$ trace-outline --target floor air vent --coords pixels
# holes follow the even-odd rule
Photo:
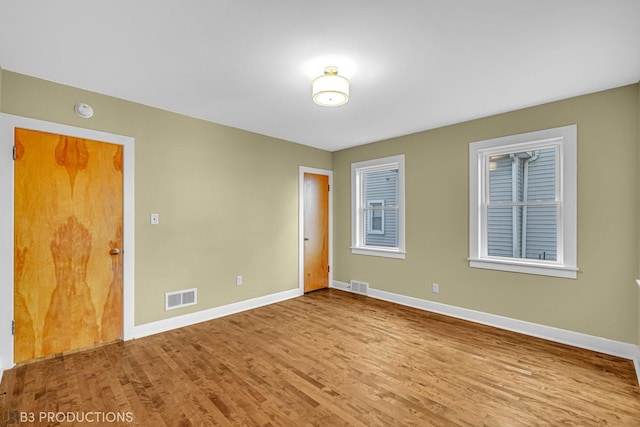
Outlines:
[[[350,285],[351,291],[355,293],[364,294],[362,295],[367,295],[368,293],[369,284],[365,282],[355,281],[356,280],[351,280]]]
[[[190,289],[173,292],[169,292],[165,294],[165,310],[169,310],[187,306],[194,305],[197,303],[197,288],[192,288],[194,289]]]

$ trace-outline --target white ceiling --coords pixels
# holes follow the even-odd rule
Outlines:
[[[2,0],[0,7],[0,67],[9,70],[271,136],[332,151],[560,99],[634,83],[640,81],[640,0],[326,0],[313,2],[301,0],[125,0],[94,1],[80,0]],[[318,107],[310,99],[311,80],[332,64],[352,82],[350,103],[336,108]]]

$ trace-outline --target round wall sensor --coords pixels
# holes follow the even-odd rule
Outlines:
[[[77,103],[74,108],[75,112],[79,117],[84,118],[89,118],[93,116],[94,112],[93,108],[88,104],[84,103]]]

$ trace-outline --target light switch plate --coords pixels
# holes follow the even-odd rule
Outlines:
[[[159,223],[159,214],[157,213],[151,213],[150,218],[150,223],[153,225],[158,225]]]

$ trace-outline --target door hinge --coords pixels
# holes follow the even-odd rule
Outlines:
[[[12,336],[15,336],[15,320],[12,320]]]
[[[328,185],[328,190],[330,193],[330,185]]]
[[[12,156],[14,161],[16,160],[17,154],[17,149],[15,145],[14,145],[12,149]]]
[[[328,266],[328,272],[330,272],[330,266]]]

